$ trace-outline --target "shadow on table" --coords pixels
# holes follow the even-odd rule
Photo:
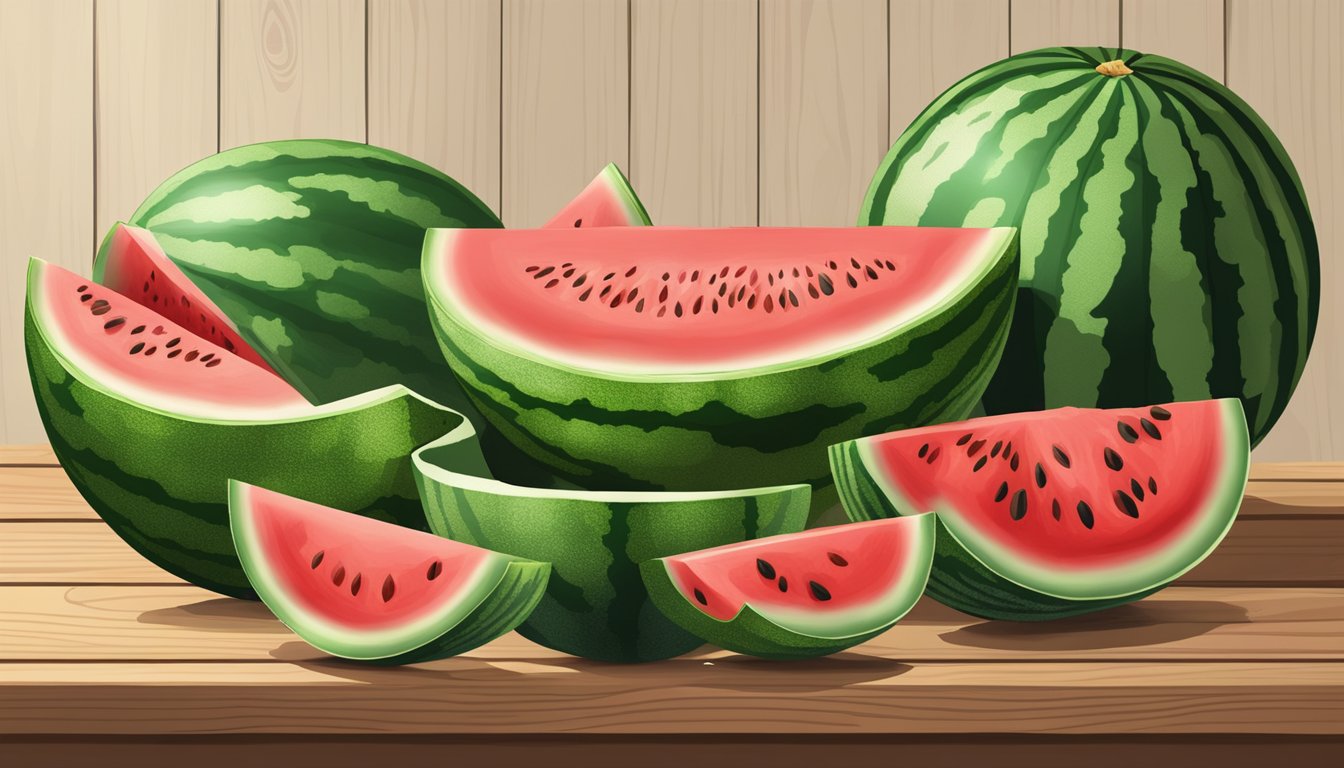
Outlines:
[[[182,627],[211,632],[239,632],[289,634],[289,630],[260,602],[224,597],[219,597],[183,605],[144,611],[136,618],[139,623]]]
[[[1249,619],[1245,608],[1220,601],[1186,600],[1162,600],[1126,604],[1100,612],[1047,622],[985,621],[940,634],[941,639],[951,644],[969,647],[1014,651],[1074,651],[1159,645],[1199,636],[1226,624],[1246,623]]]

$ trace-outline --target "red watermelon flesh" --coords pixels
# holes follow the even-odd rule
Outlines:
[[[102,265],[102,284],[154,310],[200,338],[205,339],[274,374],[273,369],[239,334],[235,326],[219,307],[194,284],[166,255],[151,232],[145,229],[118,223],[108,235],[109,243],[104,250],[106,257]]]
[[[548,228],[573,228],[627,226],[646,226],[651,223],[647,213],[631,188],[627,179],[615,164],[608,164],[583,190],[544,226]]]

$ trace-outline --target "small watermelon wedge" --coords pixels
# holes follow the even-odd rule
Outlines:
[[[857,645],[889,629],[912,608],[924,591],[932,565],[935,536],[934,515],[923,514],[818,529],[796,534],[778,536],[651,560],[640,565],[644,581],[656,606],[686,630],[721,648],[760,657],[783,659],[828,655]]]
[[[988,417],[860,439],[831,446],[831,464],[844,507],[851,519],[862,520],[937,511],[939,540],[928,592],[941,602],[979,617],[1034,621],[1080,614],[1145,597],[1190,570],[1219,545],[1235,519],[1247,481],[1250,441],[1240,400],[1220,399],[1121,409],[1062,409]]]
[[[550,571],[549,564],[529,561],[341,511],[237,481],[229,481],[229,516],[233,542],[251,585],[271,611],[306,642],[329,654],[350,659],[400,664],[439,659],[469,651],[514,629],[534,609],[544,592]]]
[[[566,206],[544,225],[545,228],[570,228],[636,226],[651,226],[650,217],[625,176],[614,163],[610,163]]]

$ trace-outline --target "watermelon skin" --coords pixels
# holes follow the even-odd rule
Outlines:
[[[1171,59],[1111,48],[1049,48],[1013,56],[973,73],[942,94],[903,132],[878,170],[860,212],[859,224],[1021,227],[1021,294],[1003,360],[983,399],[987,413],[1007,413],[1065,406],[1124,407],[1165,401],[1241,397],[1255,444],[1278,420],[1301,376],[1314,335],[1320,294],[1318,243],[1299,177],[1279,141],[1245,101],[1211,78]],[[1117,58],[1133,73],[1109,78],[1094,68]]]
[[[801,531],[808,520],[809,489],[802,485],[712,493],[659,494],[616,492],[568,492],[515,487],[493,480],[467,425],[416,452],[414,458],[425,515],[433,532],[457,541],[553,565],[545,596],[517,632],[535,643],[573,655],[607,662],[634,663],[673,657],[697,648],[703,641],[668,619],[650,600],[638,567],[645,560],[764,536]]]

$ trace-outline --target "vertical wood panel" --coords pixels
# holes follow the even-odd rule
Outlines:
[[[221,0],[220,144],[222,149],[260,141],[299,137],[365,140],[365,0]]]
[[[27,257],[36,256],[85,272],[92,258],[94,209],[93,104],[93,0],[5,0],[0,3],[0,131],[0,225],[6,233],[0,293],[0,440],[13,444],[45,440],[33,401],[25,364],[22,327]]]
[[[1116,47],[1120,45],[1120,0],[1012,0],[1011,13],[1011,49],[1014,54],[1044,47],[1065,45],[1080,46],[1101,46]]]
[[[501,0],[369,0],[369,67],[368,142],[400,151],[439,168],[465,185],[497,211],[499,207]]]
[[[656,224],[713,226],[750,225],[757,223],[757,37],[757,0],[639,0],[632,4],[630,173],[632,182]]]
[[[1225,80],[1224,63],[1224,0],[1125,0],[1122,7],[1122,35],[1125,48],[1170,57],[1196,68],[1221,82]]]
[[[503,158],[501,218],[511,227],[539,226],[552,216],[609,161],[629,167],[629,21],[627,0],[567,0],[563,2],[528,2],[524,0],[505,0],[503,26]]]
[[[218,0],[98,0],[96,19],[97,168],[96,237],[101,237],[115,221],[128,219],[145,196],[165,178],[185,166],[217,151],[218,129]]]
[[[939,94],[967,74],[1007,56],[1009,52],[1009,0],[890,0],[890,104],[889,141],[893,142],[911,121]]]
[[[888,147],[887,12],[884,0],[777,0],[761,6],[760,224],[765,225],[853,225],[872,173]]]
[[[1338,223],[1344,208],[1344,148],[1340,125],[1344,125],[1344,54],[1338,44],[1344,37],[1344,5],[1334,0],[1282,0],[1272,3],[1234,0],[1228,4],[1228,85],[1255,108],[1285,145],[1302,178],[1315,223],[1322,259],[1321,313],[1307,371],[1282,419],[1256,452],[1257,461],[1339,458],[1344,452],[1344,409],[1335,404],[1344,381],[1344,357],[1338,340],[1344,332],[1344,315],[1337,298],[1344,294],[1344,228]]]

